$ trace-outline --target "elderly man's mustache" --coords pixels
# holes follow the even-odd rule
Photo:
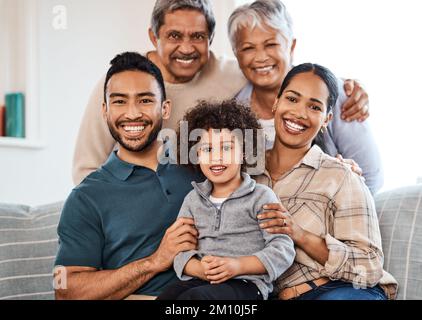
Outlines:
[[[172,54],[172,59],[190,60],[197,59],[201,56],[197,53],[194,53],[187,55],[182,54],[178,53],[173,55]]]

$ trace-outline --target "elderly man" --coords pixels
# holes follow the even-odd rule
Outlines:
[[[217,59],[210,49],[215,29],[215,20],[209,0],[157,0],[153,11],[149,36],[156,50],[146,53],[147,57],[157,65],[162,71],[168,96],[173,104],[173,110],[171,118],[164,121],[164,127],[176,129],[178,122],[183,116],[186,110],[196,105],[199,100],[222,100],[234,97],[247,83],[235,60]],[[76,146],[73,165],[73,179],[75,184],[79,184],[88,174],[96,170],[108,157],[115,147],[115,142],[107,127],[101,120],[102,88],[104,84],[104,78],[98,84],[93,93],[88,104],[80,129]],[[353,120],[367,118],[367,111],[364,107],[367,103],[367,95],[356,82],[347,82],[347,88],[350,98],[345,102],[346,112],[353,111],[348,117]]]

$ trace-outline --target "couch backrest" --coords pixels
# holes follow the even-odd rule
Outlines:
[[[399,283],[399,292],[398,299],[411,300],[422,300],[422,189],[422,185],[415,186],[398,189],[386,192],[376,196],[377,213],[379,215],[384,254],[385,255],[384,266],[385,270],[394,276]]]
[[[54,299],[52,273],[56,253],[58,248],[57,227],[63,203],[58,203],[34,208],[22,206],[0,204],[0,299],[28,299],[33,300]],[[384,268],[395,277],[399,283],[399,294],[398,299],[422,299],[422,185],[409,187],[388,191],[376,196],[376,204],[379,217],[385,258]]]
[[[33,208],[22,206],[0,204],[0,300],[19,300],[23,299],[34,300],[54,299],[52,274],[54,262],[58,247],[57,227],[63,203],[55,204]]]

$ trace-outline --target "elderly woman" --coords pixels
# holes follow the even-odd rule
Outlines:
[[[241,69],[249,83],[236,97],[240,101],[249,104],[258,117],[266,134],[267,149],[271,149],[274,143],[275,134],[274,127],[274,116],[271,111],[279,88],[285,76],[291,68],[296,44],[292,29],[292,21],[284,5],[278,0],[258,0],[251,4],[242,6],[235,10],[229,20],[228,28],[231,43]],[[340,154],[344,157],[355,160],[362,169],[367,185],[374,195],[383,185],[383,173],[379,153],[368,123],[363,121],[367,115],[367,95],[357,84],[350,98],[347,97],[343,80],[338,80],[342,89],[337,103],[334,107],[335,115],[324,136],[324,151],[333,156]],[[357,117],[361,117],[356,121],[350,121]],[[342,115],[344,108],[349,110]]]
[[[394,278],[383,270],[383,257],[379,225],[372,196],[360,177],[352,172],[347,166],[326,154],[314,142],[316,137],[326,130],[333,116],[332,109],[335,105],[338,94],[337,80],[329,70],[318,65],[304,64],[292,69],[285,78],[272,111],[274,115],[276,135],[274,148],[267,152],[265,174],[256,178],[258,182],[272,187],[287,211],[285,212],[267,211],[258,217],[262,222],[261,227],[270,233],[289,235],[295,243],[296,253],[295,263],[277,282],[278,298],[284,300],[296,299],[303,300],[377,300],[394,299],[397,291],[397,283]],[[278,205],[263,206],[268,210],[280,209]]]

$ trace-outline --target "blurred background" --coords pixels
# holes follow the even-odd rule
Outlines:
[[[0,138],[0,202],[38,205],[64,200],[72,189],[71,168],[74,146],[80,122],[90,94],[95,84],[108,69],[109,61],[118,53],[130,50],[142,52],[152,49],[147,33],[154,0],[0,0],[0,106],[4,104],[5,93],[24,92],[26,100],[25,121],[25,139]],[[370,120],[383,157],[385,172],[385,190],[422,182],[422,108],[422,99],[417,92],[422,92],[422,46],[421,41],[422,21],[419,17],[422,7],[420,0],[403,0],[399,2],[390,0],[283,0],[293,17],[295,34],[298,41],[294,63],[313,62],[328,66],[341,77],[359,79],[370,94],[371,116]],[[212,49],[218,55],[233,55],[225,32],[228,17],[235,7],[249,1],[237,0],[213,0],[217,22],[217,32]]]

